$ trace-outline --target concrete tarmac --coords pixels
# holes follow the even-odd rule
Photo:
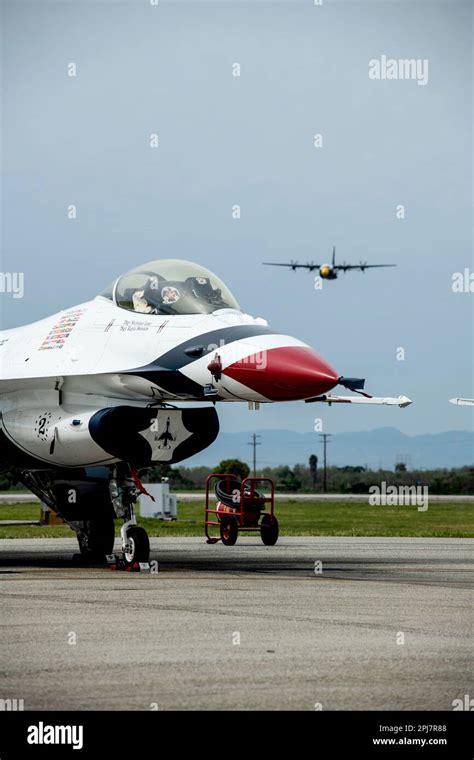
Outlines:
[[[17,539],[0,541],[0,699],[23,699],[25,709],[187,709],[355,710],[398,709],[451,710],[453,700],[474,693],[472,678],[472,587],[474,539],[283,537],[275,547],[264,547],[256,537],[241,536],[236,546],[208,545],[200,538],[152,539],[152,558],[158,561],[158,572],[150,574],[112,572],[107,568],[73,567],[70,556],[78,549],[75,539]]]

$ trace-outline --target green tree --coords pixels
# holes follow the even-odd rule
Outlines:
[[[287,465],[276,467],[274,471],[276,480],[276,487],[282,490],[295,492],[301,488],[301,481]]]
[[[167,478],[171,487],[178,487],[182,488],[187,487],[193,487],[193,481],[182,475],[179,469],[173,468],[167,464],[163,463],[147,469],[141,476],[144,482],[156,483],[160,483],[163,478]]]
[[[227,474],[234,474],[242,479],[248,477],[250,470],[247,464],[237,459],[228,459],[220,462],[215,471],[218,473]]]

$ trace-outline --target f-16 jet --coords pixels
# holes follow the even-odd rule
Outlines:
[[[219,427],[216,405],[220,403],[245,402],[253,409],[261,404],[303,400],[308,402],[388,404],[403,407],[412,402],[404,396],[375,398],[363,392],[364,379],[343,377],[311,347],[288,334],[273,330],[264,319],[245,314],[226,285],[214,274],[198,264],[173,259],[153,261],[123,274],[93,299],[23,327],[0,332],[0,461],[49,508],[60,515],[77,534],[81,555],[88,561],[113,553],[115,519],[122,519],[121,538],[124,563],[148,562],[150,549],[147,533],[136,524],[134,506],[144,489],[141,472],[152,466],[180,462],[209,446],[217,438]],[[329,394],[338,384],[356,394],[344,397]]]
[[[344,262],[343,264],[336,264],[335,258],[336,254],[336,249],[334,245],[332,256],[332,263],[321,264],[312,262],[304,263],[299,263],[296,261],[290,261],[289,263],[263,262],[264,265],[279,266],[288,267],[294,271],[298,269],[306,269],[312,272],[318,270],[319,275],[322,279],[329,280],[336,280],[340,271],[344,272],[352,270],[358,270],[364,272],[366,269],[375,268],[396,267],[396,264],[370,264],[361,261],[359,264],[349,264]]]

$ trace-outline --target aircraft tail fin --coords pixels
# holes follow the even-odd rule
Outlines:
[[[333,246],[332,264],[333,268],[335,265],[335,256],[336,248],[337,247]]]

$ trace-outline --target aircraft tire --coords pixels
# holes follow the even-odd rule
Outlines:
[[[140,527],[132,526],[127,532],[127,539],[128,549],[124,549],[124,559],[127,564],[131,565],[137,562],[149,562],[150,556],[150,546],[148,534],[144,529]]]

